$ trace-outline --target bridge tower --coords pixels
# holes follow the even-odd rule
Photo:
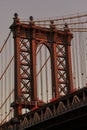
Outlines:
[[[26,24],[20,21],[19,17],[18,19],[18,14],[15,13],[14,17],[14,21],[10,28],[13,33],[14,43],[14,54],[15,64],[14,68],[15,76],[15,89],[14,87],[15,93],[15,99],[13,103],[11,105],[14,109],[14,115],[15,117],[21,115],[24,108],[28,108],[30,110],[35,106],[35,102],[38,101],[37,94],[37,87],[36,68],[36,53],[37,47],[41,44],[45,45],[49,51],[51,59],[51,64],[52,84],[52,98],[58,98],[62,95],[66,95],[70,93],[72,89],[73,85],[72,77],[71,58],[71,53],[70,51],[72,35],[69,30],[67,24],[65,26],[63,31],[57,29],[52,20],[50,23],[50,27],[42,27],[35,25],[35,23],[32,16],[30,16],[30,20],[28,24]],[[37,105],[40,105],[39,101]]]

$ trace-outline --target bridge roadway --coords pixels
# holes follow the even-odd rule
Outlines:
[[[77,91],[76,91],[71,94],[61,97],[62,98],[52,100],[51,102],[42,106],[41,108],[37,109],[34,110],[28,113],[21,116],[16,119],[12,119],[8,122],[0,126],[0,130],[35,130],[48,130],[52,129],[57,130],[76,130],[81,129],[79,130],[85,129],[83,130],[87,129],[87,87],[85,87],[81,89]]]

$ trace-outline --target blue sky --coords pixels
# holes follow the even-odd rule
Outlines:
[[[87,12],[87,0],[0,0],[0,46],[2,45],[10,30],[9,31],[9,26],[12,24],[13,20],[13,16],[16,11],[18,13],[20,18],[25,20],[29,18],[30,15],[31,17],[31,15],[35,18],[44,19],[42,18],[56,17],[73,14],[85,12]]]

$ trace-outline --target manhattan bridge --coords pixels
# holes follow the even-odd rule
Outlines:
[[[29,16],[29,20],[21,20],[18,14],[14,13],[13,22],[9,29],[9,33],[5,41],[2,45],[0,49],[0,130],[35,130],[33,129],[42,130],[48,130],[52,128],[56,130],[57,129],[65,129],[69,130],[82,128],[87,128],[87,67],[87,13],[73,14],[75,15],[45,19],[36,19],[34,20],[33,16]]]

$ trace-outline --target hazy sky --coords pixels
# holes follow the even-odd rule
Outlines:
[[[18,13],[20,18],[25,20],[29,18],[30,15],[31,17],[31,15],[35,18],[43,19],[45,17],[47,18],[52,17],[68,15],[73,14],[87,12],[87,0],[0,0],[0,46],[2,45],[10,30],[9,31],[9,26],[12,24],[13,20],[13,16],[16,11]]]

